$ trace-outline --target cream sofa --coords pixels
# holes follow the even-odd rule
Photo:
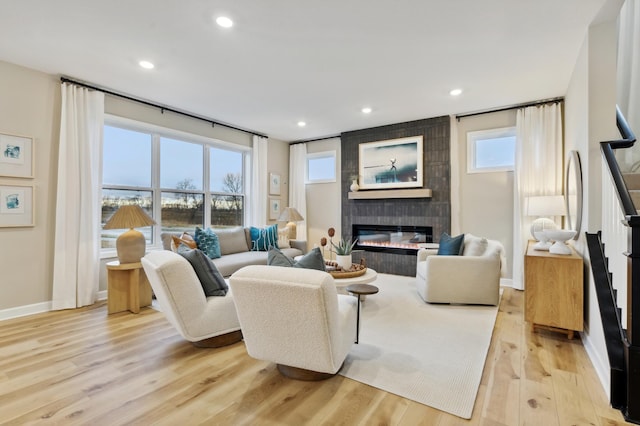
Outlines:
[[[235,228],[213,229],[214,233],[218,236],[221,252],[221,257],[212,260],[218,270],[225,278],[230,276],[235,272],[245,266],[252,265],[267,265],[267,251],[250,251],[251,243],[249,228],[237,227]],[[292,258],[306,253],[306,241],[298,240],[288,240],[289,247],[280,247],[283,253]],[[172,236],[180,236],[180,233],[161,233],[163,248],[166,250],[172,250]],[[279,231],[279,236],[286,232],[286,228]]]
[[[430,303],[447,303],[497,305],[499,301],[499,295],[500,279],[506,269],[506,258],[502,244],[497,241],[466,234],[464,240],[464,249],[463,254],[459,256],[437,255],[437,250],[420,249],[417,255],[416,278],[416,288],[423,300]]]

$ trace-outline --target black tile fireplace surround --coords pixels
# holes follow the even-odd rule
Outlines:
[[[352,238],[357,239],[354,250],[359,250],[397,254],[410,255],[416,255],[417,250],[425,243],[433,242],[432,227],[428,226],[377,225],[371,224],[352,224]]]

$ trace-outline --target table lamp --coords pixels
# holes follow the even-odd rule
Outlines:
[[[295,222],[304,220],[300,213],[293,207],[286,207],[281,214],[278,221],[288,222],[286,226],[288,227],[289,231],[288,239],[296,239],[297,233],[296,226]]]
[[[534,220],[531,226],[531,236],[539,242],[532,247],[536,250],[541,250],[548,251],[551,245],[549,238],[544,231],[558,228],[556,224],[550,217],[555,216],[565,216],[565,207],[564,196],[560,195],[555,195],[551,196],[534,196],[526,198],[526,216],[537,216],[538,218]]]
[[[119,208],[105,224],[103,229],[124,229],[129,228],[129,230],[123,233],[116,239],[116,246],[117,254],[120,264],[137,263],[145,255],[146,245],[144,234],[132,228],[155,225],[156,223],[139,205],[124,205]]]

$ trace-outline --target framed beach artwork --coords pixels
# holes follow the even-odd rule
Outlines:
[[[0,176],[27,178],[33,178],[33,142],[32,138],[5,134],[0,134]]]
[[[269,178],[269,194],[272,195],[281,195],[281,178],[280,174],[274,173],[270,173]]]
[[[281,211],[281,202],[280,198],[270,198],[269,203],[269,219],[272,220],[276,220],[279,218]]]
[[[359,144],[359,175],[361,176],[360,189],[383,189],[406,188],[419,188],[423,186],[423,136],[418,136],[372,142]]]
[[[0,227],[29,227],[34,226],[34,187],[31,185],[8,185],[0,184]]]

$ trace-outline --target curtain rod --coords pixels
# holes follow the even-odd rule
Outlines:
[[[76,81],[63,76],[60,79],[62,83],[68,83],[93,90],[99,91],[106,94],[142,104],[160,109],[162,114],[167,111],[194,119],[203,121],[209,123],[214,127],[217,125],[253,135],[266,138],[269,136],[252,131],[240,128],[203,117],[175,109],[138,98],[116,92],[82,82]]]
[[[339,134],[335,134],[337,135],[328,136],[317,138],[304,140],[300,140],[289,143],[289,146],[304,143],[325,140],[336,138],[340,138],[342,136]]]
[[[497,112],[505,111],[509,110],[541,105],[554,103],[558,103],[563,102],[564,98],[562,97],[557,97],[548,99],[514,105],[495,109],[464,114],[460,114],[455,116],[458,121],[463,118],[480,115]]]

